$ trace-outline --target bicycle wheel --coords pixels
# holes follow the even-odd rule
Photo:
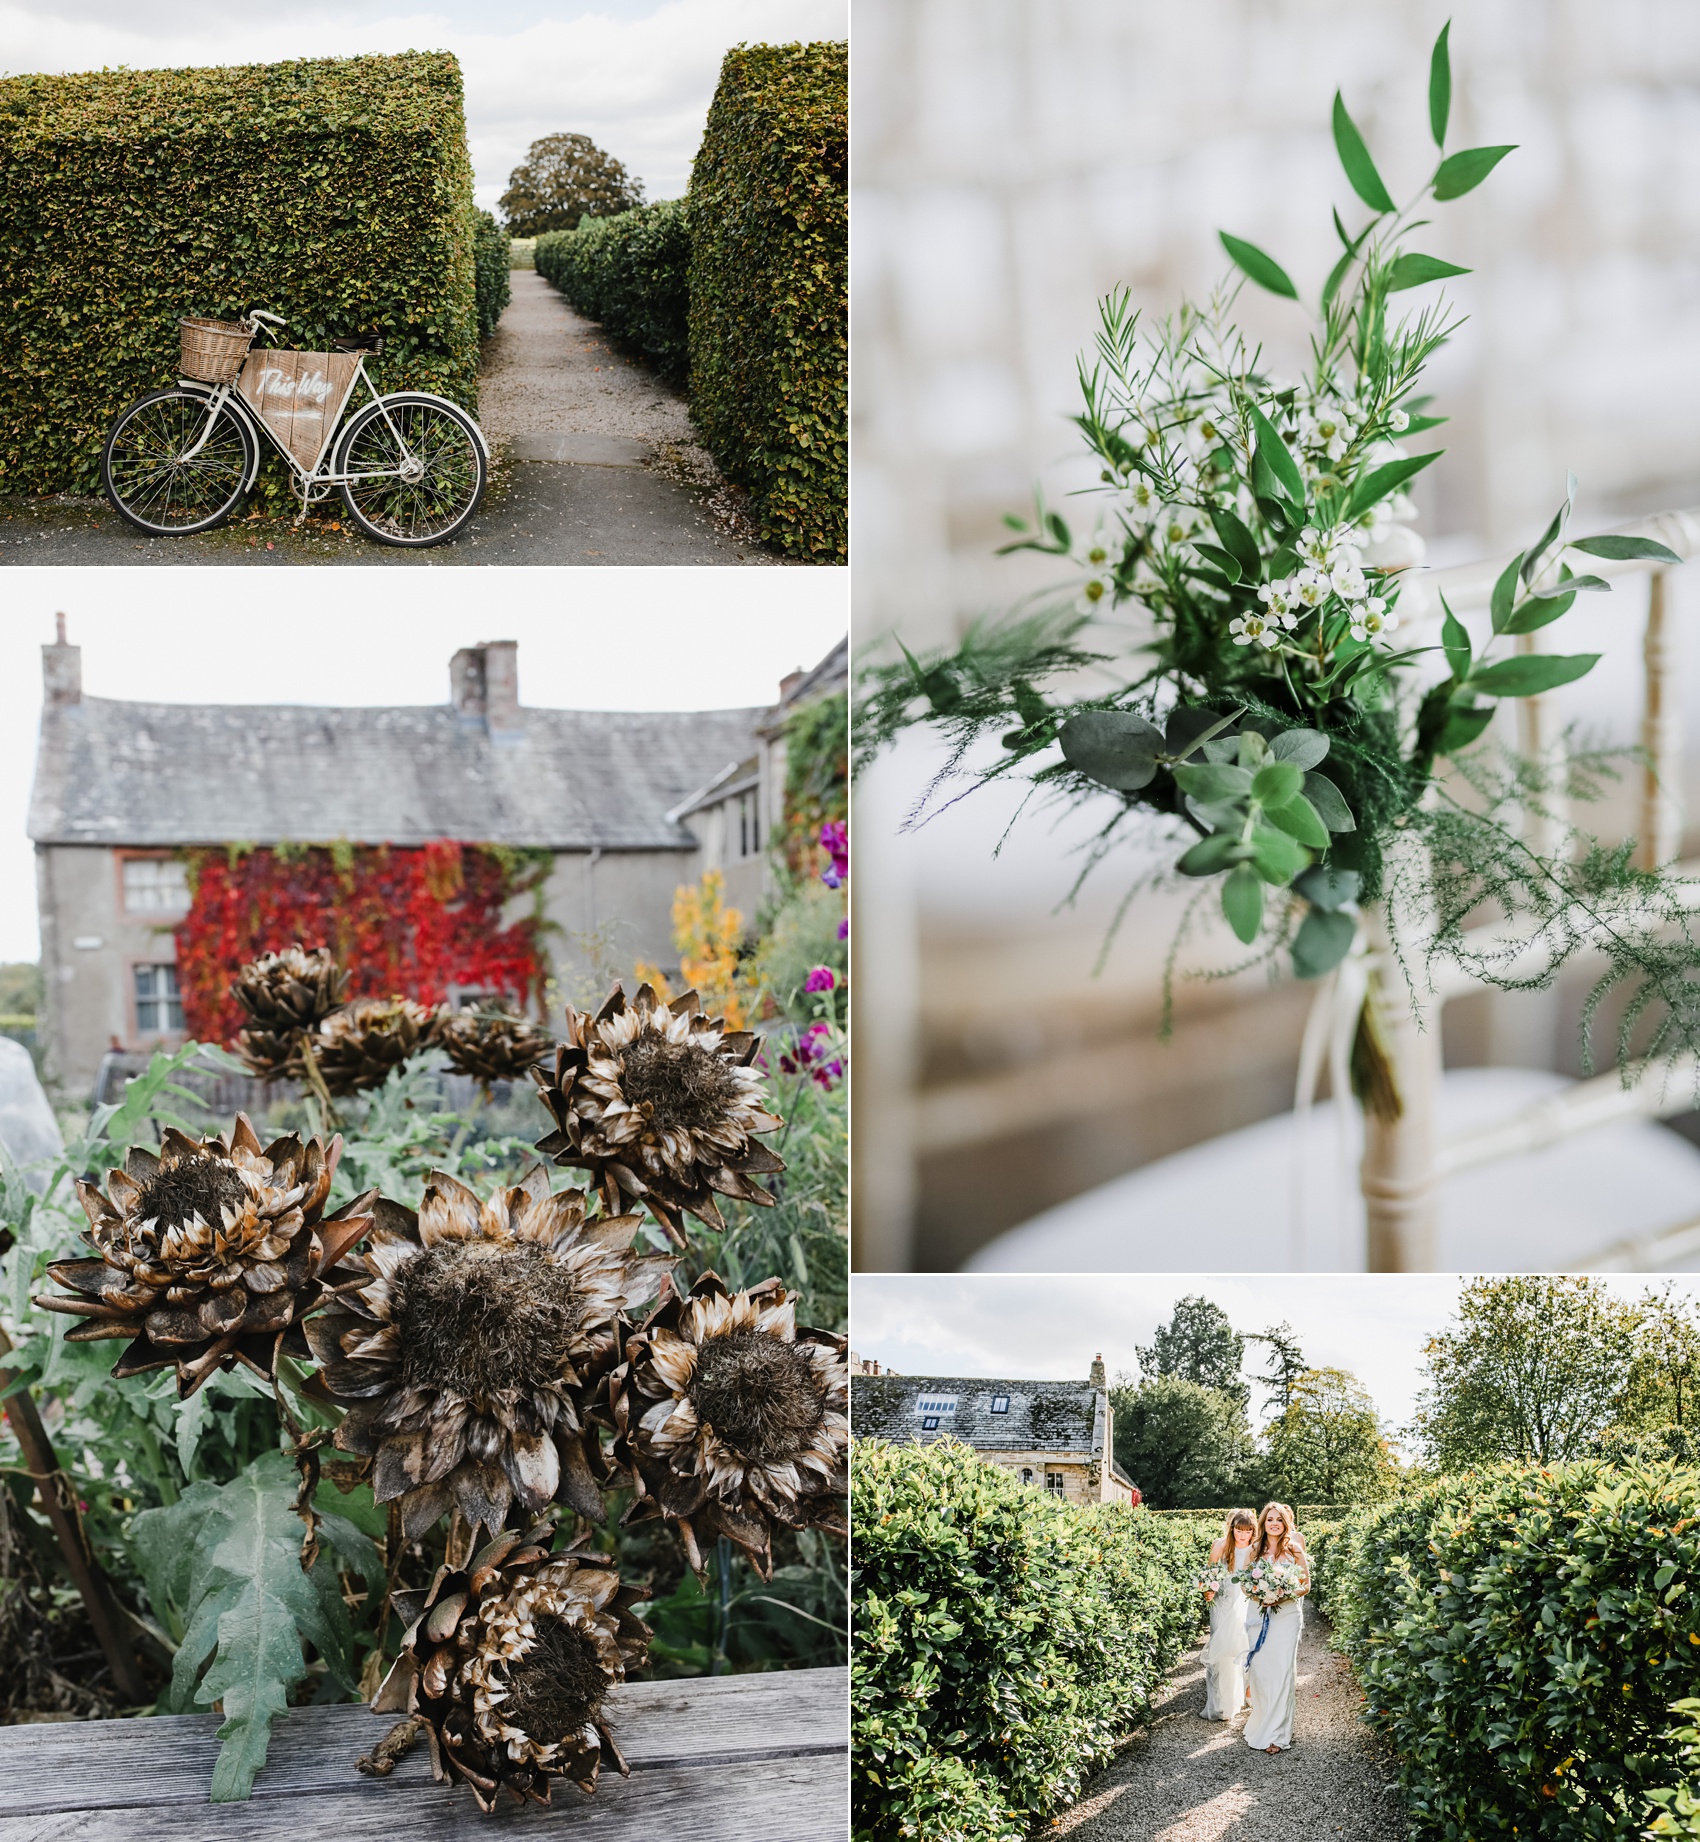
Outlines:
[[[402,393],[373,402],[354,417],[340,439],[333,470],[345,478],[340,491],[352,520],[379,543],[407,547],[427,547],[453,539],[475,513],[487,482],[487,468],[482,440],[471,417],[453,405],[431,397]]]
[[[101,479],[108,499],[124,520],[152,535],[184,535],[212,529],[227,520],[242,496],[255,462],[253,438],[244,420],[227,404],[221,405],[209,431],[209,397],[181,386],[151,391],[123,412],[110,431],[101,458]]]

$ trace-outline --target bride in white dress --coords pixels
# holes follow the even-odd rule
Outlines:
[[[1263,1558],[1292,1560],[1303,1570],[1304,1581],[1300,1596],[1283,1601],[1271,1611],[1265,1631],[1261,1607],[1250,1597],[1245,1598],[1246,1617],[1248,1664],[1250,1711],[1244,1732],[1245,1743],[1272,1756],[1291,1746],[1296,1702],[1299,1642],[1303,1624],[1302,1601],[1309,1588],[1309,1561],[1290,1506],[1272,1502],[1265,1507],[1259,1520],[1258,1537],[1249,1565]]]
[[[1247,1602],[1237,1581],[1233,1580],[1210,1596],[1210,1631],[1205,1650],[1206,1690],[1203,1719],[1228,1722],[1238,1715],[1244,1702]],[[1256,1519],[1248,1508],[1230,1511],[1224,1532],[1211,1547],[1208,1558],[1213,1562],[1224,1562],[1235,1575],[1249,1564],[1257,1533]]]

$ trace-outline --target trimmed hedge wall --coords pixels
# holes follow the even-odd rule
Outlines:
[[[765,540],[811,562],[840,563],[847,555],[847,256],[847,47],[841,42],[734,48],[725,59],[691,180],[690,391],[694,419],[723,473],[750,492],[756,522]]]
[[[481,210],[476,213],[474,239],[476,311],[480,339],[487,339],[493,334],[502,313],[511,298],[510,262],[510,238],[491,213]]]
[[[232,317],[254,305],[286,316],[289,341],[316,350],[334,334],[374,328],[386,335],[386,352],[367,368],[380,388],[426,387],[475,410],[478,361],[472,187],[458,61],[443,52],[223,68],[17,77],[0,81],[0,491],[98,493],[98,461],[108,423],[137,395],[176,376],[180,316]]]
[[[616,343],[646,359],[667,382],[682,387],[689,371],[688,316],[689,231],[687,209],[683,201],[662,201],[605,218],[587,219],[574,230],[542,233],[535,241],[535,268],[579,311],[600,323]]]
[[[1700,1691],[1700,1471],[1668,1465],[1623,1468],[1587,1461],[1548,1470],[1506,1468],[1450,1479],[1311,1535],[1316,1595],[1366,1694],[1366,1716],[1397,1750],[1415,1833],[1460,1842],[1512,1837],[1571,1842],[1642,1834],[1664,1791],[1692,1798],[1693,1746],[1673,1719],[1671,1705]]]
[[[852,1827],[858,1842],[1021,1842],[1036,1821],[1077,1795],[1084,1776],[1141,1717],[1155,1688],[1199,1631],[1204,1603],[1188,1582],[1207,1554],[1211,1529],[1116,1506],[1069,1507],[949,1439],[926,1447],[862,1441],[852,1451]]]

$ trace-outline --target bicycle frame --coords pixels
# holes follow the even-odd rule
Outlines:
[[[350,354],[356,358],[356,383],[364,383],[372,401],[378,405],[404,459],[398,468],[339,474],[329,466],[338,433],[348,418],[347,404],[325,443],[318,465],[310,472],[301,466],[276,433],[253,409],[233,383],[213,385],[193,378],[179,378],[178,386],[207,400],[207,423],[199,439],[180,457],[186,462],[195,459],[211,433],[221,409],[229,407],[254,434],[253,459],[242,486],[244,493],[253,487],[263,454],[261,434],[282,457],[291,472],[301,504],[298,524],[312,504],[318,503],[339,487],[377,480],[406,477],[410,458],[404,438],[387,406],[389,399],[377,392],[365,369],[365,352]],[[410,391],[407,396],[459,410],[451,400],[430,392]],[[487,466],[491,452],[481,430],[473,426]]]

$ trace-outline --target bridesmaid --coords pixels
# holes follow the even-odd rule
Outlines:
[[[1205,1648],[1206,1690],[1203,1719],[1227,1722],[1239,1714],[1244,1699],[1247,1601],[1237,1582],[1231,1580],[1224,1588],[1210,1595],[1210,1634]],[[1248,1508],[1229,1511],[1224,1532],[1209,1549],[1209,1561],[1226,1563],[1235,1575],[1249,1565],[1257,1533],[1256,1519]]]
[[[1250,1711],[1244,1732],[1245,1743],[1272,1756],[1291,1746],[1296,1702],[1299,1642],[1303,1623],[1302,1598],[1309,1590],[1309,1561],[1290,1506],[1271,1501],[1259,1519],[1258,1536],[1248,1564],[1264,1558],[1294,1560],[1305,1573],[1300,1596],[1281,1602],[1271,1613],[1262,1645],[1248,1661]],[[1263,1620],[1256,1600],[1245,1598],[1248,1652],[1257,1643]]]

